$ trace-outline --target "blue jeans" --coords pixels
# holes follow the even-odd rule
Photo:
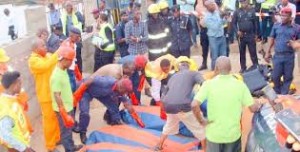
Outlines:
[[[56,115],[59,122],[60,132],[61,141],[63,146],[65,150],[65,152],[74,152],[74,143],[72,135],[72,128],[66,128],[63,121],[61,116],[59,112],[56,112]],[[70,115],[74,112],[72,111],[68,112],[68,114]]]
[[[225,36],[217,37],[213,37],[209,36],[208,39],[209,37],[209,44],[211,52],[211,59],[212,61],[211,66],[211,70],[214,70],[215,66],[216,59],[221,56],[226,56],[227,54],[226,44],[226,40]]]
[[[275,53],[275,54],[273,58],[273,67],[272,79],[274,83],[274,89],[277,94],[288,94],[290,85],[293,79],[293,73],[294,67],[295,57],[293,53],[289,55],[279,55]],[[281,77],[283,77],[283,82],[280,81]]]
[[[198,28],[197,21],[196,17],[193,15],[189,15],[189,18],[191,22],[192,28],[192,40],[193,44],[196,44],[197,42],[196,37],[199,30]]]
[[[85,133],[87,130],[88,124],[89,126],[90,118],[89,112],[90,110],[90,100],[91,102],[94,97],[92,97],[88,92],[85,92],[79,104],[80,113],[79,118],[79,124],[80,132],[81,132]],[[119,113],[119,101],[117,100],[113,100],[113,97],[111,96],[106,96],[104,97],[95,97],[95,98],[103,104],[107,109],[107,111],[110,116],[110,121],[120,121],[121,119],[121,117]]]

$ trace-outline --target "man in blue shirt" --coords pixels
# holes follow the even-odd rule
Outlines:
[[[99,101],[107,108],[107,112],[104,117],[105,121],[110,125],[117,125],[121,124],[121,117],[119,111],[119,105],[123,102],[124,106],[134,118],[138,117],[134,111],[129,99],[125,95],[133,91],[132,82],[127,78],[121,78],[119,81],[114,78],[109,76],[96,76],[93,78],[89,78],[84,80],[78,90],[80,90],[84,84],[85,87],[82,98],[80,101],[79,106],[80,112],[78,129],[80,134],[80,136],[82,143],[86,143],[86,133],[90,120],[89,109],[90,111],[90,106],[89,102],[94,98],[95,98]]]
[[[218,57],[221,56],[225,56],[227,55],[226,50],[227,52],[226,45],[226,39],[224,35],[224,29],[223,27],[226,22],[225,19],[221,18],[220,12],[217,10],[217,6],[214,0],[207,0],[206,2],[205,0],[205,5],[207,8],[208,12],[205,14],[204,19],[202,23],[205,28],[206,26],[208,30],[207,33],[209,40],[209,44],[211,52],[211,57],[212,61],[211,68],[213,70],[215,66],[215,62]]]
[[[49,19],[50,27],[54,26],[55,25],[60,25],[62,24],[60,18],[60,14],[59,10],[55,9],[55,7],[53,3],[50,3],[48,7],[50,10],[49,15]]]
[[[290,8],[286,7],[281,10],[281,15],[282,23],[275,24],[272,29],[270,36],[270,46],[268,51],[266,52],[265,59],[268,62],[270,62],[271,54],[271,49],[274,47],[273,68],[272,79],[274,83],[274,90],[275,90],[277,94],[288,94],[289,92],[289,87],[293,79],[293,74],[295,59],[295,54],[294,49],[290,46],[289,41],[294,40],[298,40],[300,37],[300,29],[299,25],[292,23],[292,11]],[[283,82],[281,82],[281,77],[283,77]]]
[[[128,13],[127,15],[126,11],[122,11],[121,14],[121,21],[116,27],[116,31],[115,29],[116,34],[117,50],[119,50],[121,57],[123,57],[129,55],[128,48],[128,44],[126,43],[125,32],[125,25],[128,21]]]

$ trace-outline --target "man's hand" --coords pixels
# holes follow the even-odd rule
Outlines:
[[[271,50],[267,51],[264,58],[267,63],[270,63],[271,59],[271,51],[269,51]]]
[[[290,46],[295,50],[299,48],[300,46],[300,45],[299,41],[294,40],[290,40],[288,43],[289,47]]]
[[[240,31],[238,31],[237,34],[240,39],[243,35],[244,34]]]

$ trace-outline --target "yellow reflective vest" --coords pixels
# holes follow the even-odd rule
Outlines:
[[[24,112],[22,107],[18,102],[16,97],[3,94],[0,97],[0,120],[5,117],[9,117],[13,119],[14,123],[14,125],[12,129],[12,136],[17,140],[23,144],[27,146],[29,146],[30,142],[30,132],[29,127],[27,123],[26,116]],[[3,141],[4,140],[0,139],[0,143],[1,145],[5,145],[9,148],[11,148],[11,146]]]
[[[73,12],[71,16],[73,25],[76,29],[77,27],[82,33],[82,23],[78,21],[78,19],[74,12]],[[61,17],[61,19],[63,30],[63,34],[66,35],[66,30],[67,20],[67,16],[68,16],[67,12],[64,12]]]
[[[106,35],[105,30],[106,28],[110,28],[110,29],[112,32],[112,38],[114,41],[114,34],[112,26],[108,23],[104,23],[101,27],[100,31],[99,32],[99,37],[102,38],[103,42],[104,45],[105,43],[109,42],[109,40]],[[115,44],[116,43],[112,42],[103,49],[105,51],[109,51],[107,52],[114,51],[116,49]]]
[[[261,9],[269,9],[274,6],[276,5],[277,0],[267,0],[261,4]]]
[[[162,80],[166,78],[167,78],[167,77],[169,73],[165,73],[161,70],[160,63],[163,59],[165,59],[169,60],[171,64],[170,67],[170,72],[175,66],[176,62],[176,58],[173,56],[169,54],[165,55],[164,55],[158,58],[154,61],[150,62],[148,62],[145,68],[145,73],[146,77],[148,77],[153,78],[158,80]]]

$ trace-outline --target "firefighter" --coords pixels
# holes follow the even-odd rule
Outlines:
[[[151,4],[148,9],[149,17],[148,15],[148,20],[147,25],[148,23],[148,30],[149,36],[148,34],[149,39],[147,43],[148,44],[149,52],[149,60],[152,61],[153,61],[159,57],[160,57],[168,53],[169,48],[171,45],[171,44],[168,40],[169,29],[167,25],[161,17],[159,16],[160,10],[159,6],[156,4]]]
[[[170,11],[170,9],[168,3],[165,1],[160,1],[158,4],[158,5],[160,9],[160,14],[161,16],[164,20],[164,22],[168,22],[169,19],[172,15]]]

